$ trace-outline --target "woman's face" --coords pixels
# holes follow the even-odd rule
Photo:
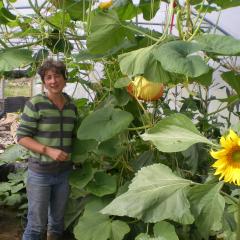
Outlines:
[[[66,84],[66,82],[64,78],[61,74],[57,73],[56,72],[53,68],[52,70],[50,70],[46,71],[44,78],[44,85],[46,89],[47,89],[50,94],[58,94],[62,93],[62,91]]]

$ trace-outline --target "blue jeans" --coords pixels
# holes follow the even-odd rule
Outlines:
[[[28,206],[28,220],[26,228],[24,232],[22,240],[41,240],[46,232],[47,231],[59,235],[63,234],[64,226],[64,210],[67,202],[69,190],[68,179],[69,171],[55,174],[38,173],[28,170],[27,188]]]

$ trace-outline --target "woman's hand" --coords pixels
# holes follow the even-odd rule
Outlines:
[[[67,153],[59,149],[51,147],[46,146],[40,143],[31,137],[24,137],[19,140],[19,144],[20,144],[28,149],[38,153],[43,154],[48,156],[54,160],[59,161],[67,161],[69,157]]]
[[[45,150],[45,154],[54,160],[59,161],[67,161],[69,156],[68,155],[67,153],[61,150],[55,148],[49,147],[47,146]]]

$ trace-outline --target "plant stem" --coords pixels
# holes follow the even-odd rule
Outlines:
[[[237,229],[236,238],[237,240],[240,239],[240,198],[238,201],[238,208],[237,223]]]
[[[209,116],[210,116],[222,111],[223,110],[233,105],[234,104],[235,104],[240,100],[238,98],[236,99],[230,103],[228,104],[224,107],[215,111],[208,114],[206,115]]]
[[[131,30],[131,31],[139,33],[149,38],[150,39],[156,41],[154,42],[158,41],[158,39],[142,31],[130,26],[128,23],[128,25],[126,24],[119,23],[122,24],[120,25],[127,29]]]

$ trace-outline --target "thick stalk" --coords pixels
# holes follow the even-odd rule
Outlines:
[[[240,238],[240,198],[238,201],[238,208],[237,223],[237,229],[236,240],[239,240]]]

